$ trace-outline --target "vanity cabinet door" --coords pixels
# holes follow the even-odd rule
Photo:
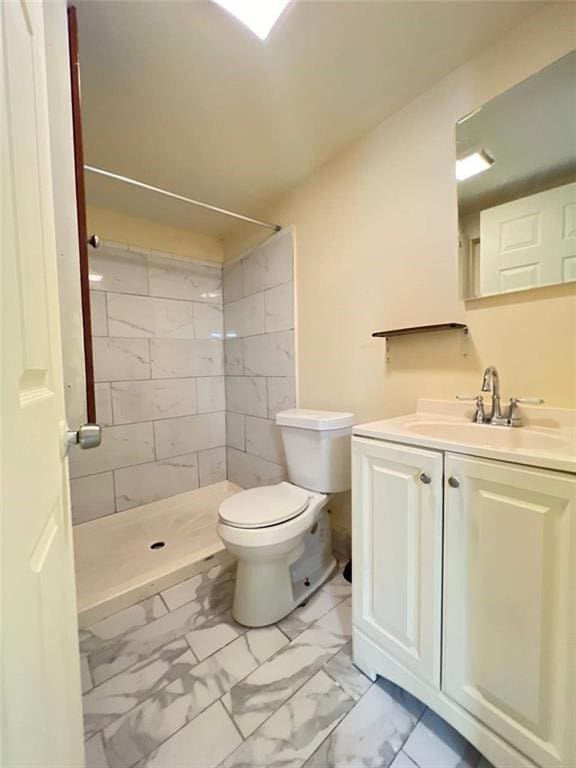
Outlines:
[[[353,559],[354,563],[353,596],[354,624],[382,650],[408,670],[435,687],[439,687],[440,657],[442,512],[442,484],[443,458],[441,453],[396,445],[376,440],[353,438]]]
[[[575,522],[576,476],[447,454],[446,459],[445,528],[443,689],[445,693],[540,766],[576,766],[575,744],[576,724],[575,678],[576,636],[575,617],[576,527]]]

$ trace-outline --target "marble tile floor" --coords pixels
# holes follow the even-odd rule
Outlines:
[[[80,631],[87,768],[254,768],[261,767],[298,768],[492,768],[485,759],[452,728],[413,697],[383,678],[373,683],[353,665],[351,655],[351,589],[340,572],[300,608],[274,626],[250,630],[235,623],[230,613],[234,583],[234,564],[220,564]]]

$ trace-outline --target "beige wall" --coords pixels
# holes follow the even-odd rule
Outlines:
[[[454,124],[463,115],[570,51],[576,41],[575,4],[555,3],[539,11],[489,49],[448,76],[320,170],[278,204],[258,213],[283,225],[294,224],[296,257],[298,395],[300,406],[353,410],[362,421],[412,412],[417,397],[453,398],[457,392],[478,392],[482,368],[494,363],[500,370],[504,396],[543,396],[551,406],[576,407],[576,297],[574,287],[562,286],[466,303],[459,298],[456,192],[454,174]],[[390,364],[385,363],[385,342],[369,336],[375,330],[444,321],[467,322],[471,332],[469,358],[463,359],[459,334],[409,337],[393,341]],[[224,242],[226,258],[232,258],[253,241],[254,232],[245,230]]]
[[[219,262],[223,261],[223,248],[219,239],[187,229],[172,227],[151,220],[135,217],[115,210],[91,206],[87,207],[88,230],[90,234],[97,233],[102,239],[120,243],[136,245],[144,248],[201,260]]]

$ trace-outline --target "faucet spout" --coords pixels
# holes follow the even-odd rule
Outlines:
[[[490,412],[487,418],[489,422],[495,425],[504,425],[508,423],[507,419],[502,414],[500,400],[500,388],[499,375],[497,370],[494,366],[490,366],[484,371],[482,386],[482,391],[487,392],[492,391],[492,404]]]

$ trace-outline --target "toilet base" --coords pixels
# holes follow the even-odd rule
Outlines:
[[[311,528],[305,535],[303,542],[294,550],[288,552],[284,558],[275,558],[270,560],[238,559],[234,600],[232,614],[237,623],[250,627],[259,627],[271,625],[288,615],[297,607],[310,598],[320,586],[327,581],[337,567],[337,562],[332,553],[330,524],[327,511],[322,508]]]

